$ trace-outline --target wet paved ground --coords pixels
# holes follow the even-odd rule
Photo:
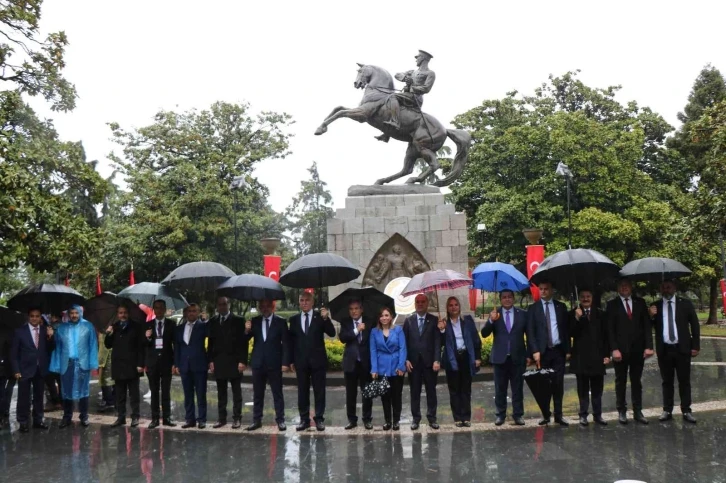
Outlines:
[[[628,479],[656,482],[726,482],[726,383],[726,340],[703,339],[701,353],[692,368],[693,401],[705,411],[710,400],[721,411],[695,412],[699,420],[697,426],[686,425],[679,419],[662,425],[653,419],[648,427],[632,424],[623,427],[612,422],[606,427],[535,428],[530,420],[524,430],[490,431],[490,424],[475,424],[474,430],[413,433],[405,427],[399,434],[360,431],[354,436],[340,435],[346,421],[343,388],[327,388],[329,434],[296,435],[292,427],[297,419],[295,388],[285,388],[289,431],[282,434],[241,434],[168,431],[123,428],[114,429],[98,424],[59,430],[55,420],[49,432],[32,431],[28,434],[0,432],[0,481],[309,481],[316,479],[323,481],[530,481],[531,477],[570,482],[611,482]],[[473,384],[474,422],[485,423],[493,421],[493,383]],[[654,360],[644,372],[644,405],[657,415],[661,404],[660,377]],[[566,379],[565,413],[573,416],[578,411],[574,377]],[[452,422],[445,385],[439,385],[439,421],[447,425]],[[614,411],[614,376],[608,373],[603,404],[605,411]],[[181,385],[177,379],[172,386],[176,420],[183,420]],[[216,386],[209,382],[209,422],[216,421]],[[529,391],[525,389],[526,418],[537,418],[539,414]],[[374,404],[374,421],[378,430],[383,418],[379,401]],[[404,423],[409,418],[408,389],[404,388]],[[251,421],[251,406],[245,405],[242,423]],[[243,386],[244,401],[251,402],[251,387]],[[149,418],[148,399],[142,403],[142,417]],[[270,408],[265,413],[267,425],[273,420]],[[271,397],[268,391],[266,405],[271,407]]]

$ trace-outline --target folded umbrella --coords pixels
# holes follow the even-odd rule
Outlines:
[[[84,305],[85,299],[81,294],[67,286],[58,284],[39,284],[26,287],[21,290],[9,300],[7,306],[11,309],[23,313],[27,312],[29,308],[34,307],[40,308],[41,312],[45,314],[52,313],[60,313],[68,309],[73,305]]]
[[[236,275],[231,269],[219,263],[206,261],[193,262],[182,265],[170,273],[161,283],[179,290],[185,290],[197,293],[212,292],[223,282]]]
[[[164,300],[166,304],[167,308],[175,311],[186,307],[188,304],[185,298],[175,289],[158,283],[142,282],[125,288],[117,294],[120,297],[126,298],[138,304],[143,304],[152,308],[155,300]]]
[[[472,271],[473,287],[482,290],[490,292],[499,292],[503,290],[510,290],[518,292],[528,289],[530,284],[526,276],[523,274],[512,265],[499,262],[481,263]]]
[[[319,288],[333,286],[352,281],[360,276],[360,271],[349,261],[341,256],[329,253],[317,253],[304,256],[291,263],[285,270],[280,278],[280,284],[295,288]]]
[[[549,412],[550,402],[553,394],[552,381],[555,371],[551,369],[533,369],[525,372],[523,376],[539,407],[542,413],[545,414]]]
[[[671,279],[688,276],[692,273],[691,270],[676,260],[660,257],[648,257],[628,262],[620,271],[620,276],[629,278],[635,281],[646,281],[656,283]]]
[[[285,294],[282,286],[277,282],[271,278],[256,274],[242,274],[230,278],[219,286],[217,290],[218,295],[224,296],[247,302],[265,300],[280,300],[285,298]]]
[[[566,291],[573,292],[576,287],[594,287],[604,282],[618,277],[619,267],[614,262],[604,255],[594,250],[586,249],[570,249],[558,252],[546,258],[530,278],[530,282],[536,285],[542,281],[548,280],[562,293]]]
[[[141,323],[146,322],[147,314],[136,304],[126,298],[120,297],[110,292],[105,292],[86,301],[84,308],[83,318],[93,323],[97,330],[101,332],[105,331],[107,327],[117,320],[117,311],[119,306],[123,306],[127,308],[129,312],[129,319]]]
[[[349,316],[349,305],[351,301],[356,300],[360,302],[362,306],[364,314],[377,320],[378,312],[384,307],[388,308],[392,312],[392,316],[395,320],[396,315],[395,310],[395,303],[394,299],[371,286],[359,289],[348,288],[332,300],[329,304],[329,309],[333,320],[339,321]]]

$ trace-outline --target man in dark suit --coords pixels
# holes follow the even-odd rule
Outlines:
[[[362,391],[366,384],[371,381],[371,367],[369,338],[375,322],[364,314],[361,302],[353,299],[349,304],[349,316],[340,321],[340,329],[339,338],[345,345],[342,364],[344,373],[346,392],[346,405],[348,424],[344,429],[349,430],[356,427],[358,419],[356,412],[358,388]],[[362,419],[366,429],[372,429],[372,399],[362,398]]]
[[[507,386],[511,384],[513,415],[515,425],[524,425],[523,386],[523,376],[527,363],[527,351],[525,345],[525,334],[527,326],[527,312],[514,306],[514,292],[510,290],[503,290],[500,294],[501,308],[492,310],[487,321],[480,334],[485,338],[494,333],[494,338],[490,358],[494,371],[496,418],[495,424],[500,427],[506,419]]]
[[[176,324],[174,320],[166,318],[166,302],[162,299],[154,300],[153,307],[155,318],[147,324],[146,370],[151,396],[151,416],[152,420],[148,427],[153,429],[159,426],[160,412],[160,398],[161,400],[161,414],[163,418],[163,426],[177,426],[171,419],[171,397],[170,392],[172,376],[172,367],[174,363],[174,354],[173,347]],[[148,335],[151,330],[150,338]]]
[[[438,329],[438,320],[436,316],[428,313],[428,297],[422,293],[415,297],[415,313],[406,318],[403,328],[407,346],[407,357],[406,364],[411,394],[412,430],[417,430],[421,419],[420,402],[422,386],[425,386],[427,402],[427,418],[431,429],[440,429],[437,420],[437,397],[436,393],[437,375],[440,369],[441,347],[441,335]]]
[[[615,373],[616,405],[619,415],[619,423],[627,424],[627,415],[626,388],[629,373],[631,384],[631,392],[634,420],[643,424],[648,424],[648,420],[644,416],[642,412],[642,388],[641,379],[644,367],[645,359],[653,355],[652,331],[646,303],[642,298],[633,296],[632,289],[632,283],[627,279],[621,279],[617,285],[618,296],[607,303],[606,314],[609,336],[609,342]]]
[[[205,340],[207,336],[207,324],[199,321],[200,309],[199,304],[193,303],[187,307],[187,314],[185,323],[176,327],[174,343],[174,354],[175,364],[173,368],[173,372],[180,375],[184,392],[185,422],[182,426],[183,429],[194,427],[198,422],[198,427],[203,430],[206,426],[207,403],[206,398],[208,363],[207,352],[205,348]],[[195,419],[195,394],[196,394],[198,414]]]
[[[690,381],[691,359],[699,354],[700,348],[700,328],[698,319],[695,309],[689,300],[679,297],[675,297],[676,285],[674,281],[669,280],[662,282],[661,289],[662,300],[651,305],[649,311],[655,330],[656,350],[662,379],[663,403],[663,411],[658,420],[662,422],[672,419],[672,412],[674,404],[674,375],[678,380],[681,409],[683,419],[690,423],[696,423],[696,419],[691,413],[691,386]]]
[[[302,431],[310,428],[310,387],[312,382],[315,401],[315,415],[314,419],[317,431],[324,431],[325,393],[325,387],[327,364],[328,360],[324,342],[324,334],[334,338],[336,334],[335,329],[324,308],[319,315],[313,311],[313,296],[308,292],[303,292],[299,298],[300,313],[289,319],[292,354],[292,362],[291,369],[296,372],[298,384],[298,405],[300,417],[300,422],[295,430]]]
[[[252,353],[250,364],[252,369],[253,387],[253,423],[245,429],[251,431],[261,428],[266,385],[269,383],[272,394],[276,416],[276,421],[279,431],[285,431],[284,402],[282,386],[282,372],[289,371],[290,360],[291,356],[290,351],[289,329],[286,320],[273,314],[274,304],[271,300],[263,300],[258,303],[258,308],[261,315],[246,322],[245,327],[247,339],[254,338]]]
[[[32,308],[28,311],[29,323],[17,329],[14,336],[10,355],[13,373],[18,383],[18,395],[16,413],[21,432],[29,432],[28,418],[30,413],[31,397],[32,393],[32,400],[33,428],[48,429],[48,425],[43,422],[44,410],[43,400],[45,376],[47,375],[50,361],[50,354],[55,347],[52,328],[48,328],[43,324],[40,309]]]
[[[16,381],[12,367],[11,360],[11,349],[14,331],[9,329],[4,330],[0,330],[0,431],[9,425],[9,410]]]
[[[217,298],[217,314],[208,321],[208,338],[209,368],[217,383],[218,405],[218,421],[212,428],[219,428],[225,426],[227,422],[227,402],[228,396],[227,385],[231,385],[233,404],[232,412],[233,418],[233,429],[239,429],[241,425],[242,400],[241,383],[243,372],[246,368],[248,353],[248,341],[245,335],[245,320],[230,312],[230,303],[228,298],[222,296]]]
[[[565,362],[570,352],[570,338],[568,332],[568,316],[566,304],[553,299],[553,287],[550,282],[545,281],[538,284],[541,300],[530,305],[527,314],[527,340],[532,357],[541,367],[554,370],[553,387],[554,418],[556,423],[562,426],[569,426],[569,422],[562,417],[562,402],[564,391]],[[542,410],[543,418],[538,424],[542,425],[549,424],[551,413],[548,406],[547,410]]]
[[[131,409],[131,427],[138,427],[140,414],[140,377],[143,372],[147,339],[151,334],[141,322],[129,320],[127,307],[119,306],[117,310],[117,321],[107,328],[104,343],[105,347],[112,350],[111,359],[112,369],[112,377],[115,383],[117,420],[110,426],[114,427],[126,424],[126,398],[128,392]]]

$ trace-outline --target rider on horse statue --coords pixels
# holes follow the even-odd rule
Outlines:
[[[423,102],[423,95],[429,93],[435,81],[435,72],[429,69],[428,63],[434,57],[426,51],[420,50],[415,57],[418,69],[395,74],[395,78],[400,81],[407,83],[402,92],[397,92],[390,95],[385,105],[389,119],[384,123],[391,125],[396,129],[400,128],[399,122],[400,102],[403,102],[404,107],[420,112]],[[388,142],[391,137],[384,133],[375,138],[381,141]]]

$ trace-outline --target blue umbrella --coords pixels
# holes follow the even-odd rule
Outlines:
[[[512,265],[499,262],[481,263],[472,271],[473,287],[490,292],[499,292],[506,289],[517,292],[522,291],[530,287],[530,284],[526,276],[524,275]]]

